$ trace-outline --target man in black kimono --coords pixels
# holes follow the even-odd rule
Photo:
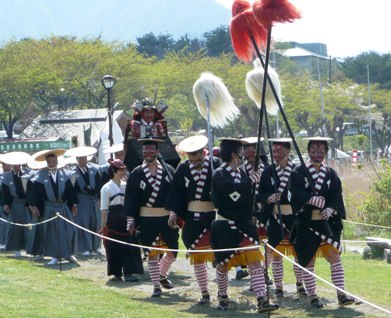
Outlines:
[[[258,141],[258,137],[247,137],[240,139],[244,142],[243,147],[244,151],[244,155],[243,170],[248,177],[254,171],[256,155],[256,149]],[[258,194],[259,183],[255,186],[256,196],[256,205],[254,208],[254,215],[256,219],[256,224],[259,240],[260,241],[267,239],[267,235],[266,228],[267,220],[261,212],[263,209],[261,202],[259,200],[259,192]],[[262,137],[259,143],[260,150],[260,158],[257,170],[260,172],[261,176],[266,166],[268,166],[267,159],[264,148],[262,142],[263,138]],[[235,279],[239,280],[244,277],[248,276],[249,274],[245,266],[236,266],[236,274]],[[266,270],[266,268],[269,268],[271,261],[271,257],[269,257],[267,266],[263,266],[265,270],[264,274],[265,276],[265,280],[268,285],[272,285],[273,283]],[[250,291],[252,288],[250,285]]]
[[[168,225],[169,211],[165,209],[165,204],[174,172],[173,168],[165,163],[158,160],[159,155],[158,144],[161,140],[149,138],[151,139],[138,139],[142,144],[143,163],[132,171],[127,182],[125,193],[125,200],[123,209],[123,213],[127,218],[129,232],[133,233],[137,226],[140,232],[139,237],[142,245],[161,248],[178,249],[179,232],[177,228],[173,229]],[[160,297],[161,293],[161,287],[168,289],[175,287],[167,278],[170,267],[176,258],[177,252],[152,249],[145,248],[144,252],[146,257],[148,257],[148,267],[154,290],[151,297]],[[159,254],[165,254],[159,259]]]
[[[208,138],[204,136],[191,136],[180,142],[178,146],[179,150],[187,154],[188,160],[180,164],[175,172],[166,203],[166,209],[170,211],[169,225],[174,229],[177,225],[177,216],[180,216],[185,222],[182,232],[182,239],[187,249],[192,250],[203,250],[210,249],[210,229],[212,221],[215,219],[215,208],[211,200],[211,186],[212,172],[220,165],[221,159],[214,157],[213,162],[209,156],[205,156],[204,149],[208,142]],[[208,287],[207,261],[212,262],[215,260],[212,252],[201,252],[199,253],[189,253],[190,262],[194,267],[195,276],[202,295],[199,304],[206,304],[210,302],[210,297]]]
[[[252,185],[258,183],[260,176],[260,172],[253,171],[248,177],[243,171],[238,168],[242,165],[243,155],[242,141],[239,139],[226,138],[221,140],[220,144],[222,164],[216,171],[212,180],[212,199],[214,204],[217,209],[216,220],[212,223],[211,236],[211,244],[213,249],[221,249],[249,247],[251,248],[238,251],[233,250],[221,252],[215,252],[216,264],[216,280],[218,285],[219,307],[220,310],[227,310],[229,306],[227,290],[228,290],[228,270],[234,266],[246,264],[249,269],[251,280],[251,285],[257,296],[257,310],[260,312],[277,310],[279,306],[272,304],[268,304],[265,295],[265,281],[262,267],[260,262],[264,259],[259,247],[258,236],[255,224],[253,222],[253,202]]]
[[[295,215],[293,214],[289,199],[290,195],[288,188],[289,179],[294,165],[289,157],[291,145],[291,138],[270,138],[269,140],[272,144],[272,154],[274,161],[272,165],[266,167],[261,177],[259,190],[260,200],[264,207],[263,214],[267,216],[268,223],[267,234],[269,244],[283,254],[288,256],[295,254],[293,246],[289,240],[289,235],[295,220]],[[276,290],[276,297],[283,297],[283,274],[284,270],[282,256],[274,252],[270,256],[272,263],[272,269]],[[302,271],[298,266],[293,266],[294,273],[296,278],[296,287],[299,295],[305,295],[306,292],[302,282]]]
[[[33,217],[38,217],[42,215],[44,220],[52,219],[58,213],[70,220],[74,222],[74,217],[77,213],[77,205],[79,201],[76,193],[74,189],[74,180],[75,178],[69,170],[63,169],[57,167],[58,163],[57,157],[65,153],[65,149],[48,150],[35,158],[36,161],[47,161],[47,167],[40,170],[34,179],[34,184],[32,188],[32,193],[30,197],[30,204]],[[52,260],[47,265],[56,265],[62,257],[71,262],[77,264],[77,260],[73,255],[75,248],[75,227],[62,219],[58,219],[38,226],[44,226],[43,253],[44,256],[52,256]],[[39,208],[43,206],[43,211]]]
[[[0,162],[2,165],[2,172],[0,175],[0,217],[5,220],[8,220],[8,214],[3,212],[3,197],[1,188],[2,180],[3,177],[6,172],[11,171],[11,165],[4,163],[1,158],[4,155],[0,155]],[[7,239],[9,224],[5,222],[0,220],[0,251],[5,250]]]
[[[8,221],[15,223],[26,224],[31,223],[31,216],[27,206],[27,198],[26,194],[29,190],[31,186],[30,178],[32,177],[27,169],[22,169],[22,164],[25,164],[31,158],[29,154],[21,152],[11,152],[3,156],[3,161],[6,163],[11,165],[11,171],[4,173],[2,181],[2,189],[4,208],[4,213],[8,215]],[[6,251],[15,251],[15,256],[21,256],[21,250],[25,250],[31,233],[28,228],[10,224],[8,228],[6,243]]]
[[[97,233],[101,223],[101,214],[98,205],[100,190],[102,185],[101,182],[99,166],[88,162],[89,157],[91,158],[98,151],[93,147],[75,147],[77,148],[72,148],[66,152],[67,156],[76,157],[77,163],[72,169],[76,174],[75,189],[79,200],[78,209],[78,213],[75,217],[75,222],[82,227],[94,232]],[[91,251],[99,251],[100,247],[100,239],[96,236],[88,232],[81,229],[76,229],[77,240],[78,244],[78,252],[82,252],[84,256],[89,256]]]
[[[342,193],[341,181],[333,169],[325,166],[323,162],[328,151],[328,141],[332,138],[322,137],[305,138],[309,140],[307,148],[310,159],[305,166],[298,166],[292,171],[290,185],[292,210],[297,214],[297,221],[291,237],[293,242],[300,265],[306,267],[310,272],[314,272],[315,259],[317,255],[323,255],[330,264],[332,282],[336,286],[344,290],[344,271],[340,256],[341,250],[341,233],[343,228],[342,221],[346,216]],[[304,281],[308,292],[311,298],[311,305],[318,308],[324,307],[316,294],[315,277],[304,272]],[[353,299],[347,297],[345,293],[337,291],[338,305],[345,306],[354,303]],[[307,179],[305,168],[310,172],[312,180]],[[314,187],[309,186],[311,181]]]

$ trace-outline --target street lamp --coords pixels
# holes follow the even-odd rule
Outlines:
[[[106,90],[107,92],[107,106],[108,110],[109,128],[109,135],[108,137],[111,147],[113,144],[112,121],[113,111],[111,101],[111,90],[113,87],[115,83],[115,78],[110,75],[104,75],[102,79],[102,84]],[[111,156],[112,158],[112,153]]]

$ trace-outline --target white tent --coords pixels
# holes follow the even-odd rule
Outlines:
[[[336,149],[336,158],[339,159],[344,159],[351,158],[351,155],[348,154],[338,149]],[[329,158],[331,158],[331,151],[329,151]]]
[[[110,157],[110,154],[106,154],[105,155],[104,150],[110,147],[110,144],[108,139],[109,131],[109,120],[107,116],[106,122],[104,128],[101,132],[100,137],[100,143],[98,151],[98,164],[105,164]],[[124,139],[121,129],[118,124],[117,120],[113,119],[112,123],[113,143],[116,144],[122,143]]]

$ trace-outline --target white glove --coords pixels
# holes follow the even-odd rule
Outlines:
[[[279,202],[281,198],[281,193],[273,193],[267,200],[267,202],[268,204],[275,203]]]
[[[134,218],[132,217],[127,217],[127,226],[126,228],[128,232],[132,234],[134,232],[135,228]]]
[[[321,216],[323,220],[328,220],[333,214],[334,210],[331,208],[325,208],[325,209],[321,211]]]
[[[308,204],[312,205],[321,209],[324,207],[325,203],[325,198],[321,196],[312,196],[308,202]]]
[[[251,180],[252,184],[255,184],[259,182],[261,175],[261,171],[259,170],[257,171],[252,171],[250,172],[250,176],[249,176]]]

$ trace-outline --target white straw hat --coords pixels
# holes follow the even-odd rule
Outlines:
[[[202,149],[206,146],[208,142],[208,138],[206,136],[200,135],[198,136],[192,136],[187,138],[183,140],[178,144],[178,148],[179,150],[187,153],[191,153]]]

